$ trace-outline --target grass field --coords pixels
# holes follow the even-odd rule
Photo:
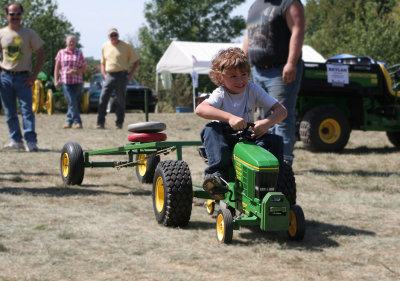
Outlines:
[[[352,132],[349,143],[342,153],[313,153],[304,149],[301,143],[296,143],[294,169],[298,190],[297,203],[303,207],[306,219],[306,236],[302,242],[289,242],[285,233],[266,233],[254,228],[243,228],[234,232],[232,245],[219,245],[216,240],[215,216],[209,216],[203,206],[194,206],[189,224],[184,228],[165,228],[155,221],[151,197],[151,185],[138,183],[134,168],[113,169],[107,168],[86,169],[82,186],[63,187],[60,173],[60,151],[67,141],[76,141],[86,150],[116,147],[127,143],[128,131],[113,129],[114,116],[107,116],[106,130],[95,130],[96,114],[82,115],[84,130],[61,129],[65,114],[47,115],[37,115],[36,122],[40,152],[36,153],[0,151],[0,280],[387,280],[400,280],[400,151],[391,145],[383,132]],[[199,140],[200,131],[206,122],[190,113],[180,114],[150,114],[150,121],[166,122],[168,140]],[[183,159],[188,162],[194,182],[201,182],[205,165],[193,147],[184,149]],[[0,115],[0,145],[6,144],[9,138],[4,115]],[[127,113],[125,125],[144,121],[144,114]],[[161,159],[175,159],[175,154],[169,154]]]

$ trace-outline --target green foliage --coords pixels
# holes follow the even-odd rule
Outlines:
[[[232,9],[246,1],[244,0],[232,0],[228,1],[216,0],[195,1],[189,0],[152,0],[145,3],[145,17],[148,25],[139,29],[139,37],[140,45],[137,49],[141,57],[141,62],[139,65],[136,76],[139,81],[144,85],[150,86],[155,85],[155,79],[156,65],[169,45],[172,40],[202,42],[231,42],[232,38],[235,38],[241,35],[246,26],[244,18],[240,16],[230,17]],[[190,75],[176,74],[173,79],[181,82],[174,82],[170,92],[161,91],[159,97],[160,101],[174,105],[192,105],[192,88]],[[204,78],[200,75],[199,80],[199,88],[203,91],[210,91],[215,87],[208,78]],[[178,101],[176,96],[180,97]]]
[[[54,59],[59,49],[65,48],[65,40],[67,35],[72,34],[76,36],[78,42],[77,47],[80,48],[79,41],[80,34],[74,31],[72,25],[62,14],[58,14],[57,11],[58,5],[51,0],[24,0],[19,1],[23,6],[24,10],[22,22],[23,26],[34,29],[39,35],[45,43],[43,47],[46,57],[45,67],[43,67],[43,71],[52,75],[53,71]],[[4,17],[0,17],[1,26],[4,26],[8,24],[5,14],[5,10],[4,9],[10,1],[2,0],[0,2]]]
[[[400,53],[397,48],[400,44],[400,26],[399,15],[400,11],[398,2],[395,0],[355,0],[351,1],[345,0],[309,0],[305,6],[306,22],[306,27],[305,44],[311,45],[325,57],[329,57],[343,53],[347,53],[360,56],[369,56],[377,60],[386,62],[390,65],[400,63]]]

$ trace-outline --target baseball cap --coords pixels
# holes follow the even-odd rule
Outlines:
[[[108,35],[112,35],[110,34],[115,33],[119,34],[117,29],[115,28],[110,28],[108,31]]]

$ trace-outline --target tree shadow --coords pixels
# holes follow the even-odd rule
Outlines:
[[[380,154],[387,154],[396,153],[400,151],[400,148],[396,147],[390,147],[386,146],[382,147],[376,147],[358,146],[360,147],[350,148],[344,148],[342,151],[338,152],[331,152],[339,155],[354,155],[371,154],[375,153]],[[316,151],[312,151],[313,153],[318,154],[326,153],[330,153],[330,152]],[[309,151],[310,150],[304,147],[296,147],[297,150],[305,150]]]
[[[328,171],[316,169],[312,169],[308,170],[304,170],[297,172],[296,171],[296,175],[302,175],[300,174],[310,173],[318,175],[332,175],[330,176],[348,175],[362,177],[385,177],[385,178],[393,175],[398,176],[400,176],[400,172],[380,172],[378,171],[372,172],[360,170],[344,171]]]
[[[355,228],[343,225],[336,225],[312,220],[310,221],[306,221],[306,233],[303,241],[290,241],[285,232],[264,232],[258,227],[247,227],[252,231],[244,233],[239,233],[240,237],[247,240],[245,241],[234,241],[234,243],[249,245],[258,244],[264,242],[275,242],[280,244],[282,248],[297,249],[320,252],[327,248],[338,247],[341,245],[333,238],[336,236],[358,236],[363,235],[374,236],[377,234],[371,231]]]

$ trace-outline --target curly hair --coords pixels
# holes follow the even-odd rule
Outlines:
[[[213,83],[218,86],[222,86],[222,76],[226,70],[231,69],[237,69],[237,68],[241,71],[246,72],[250,75],[250,65],[247,57],[241,48],[231,48],[233,47],[227,49],[219,51],[212,61],[211,71],[209,75]]]

